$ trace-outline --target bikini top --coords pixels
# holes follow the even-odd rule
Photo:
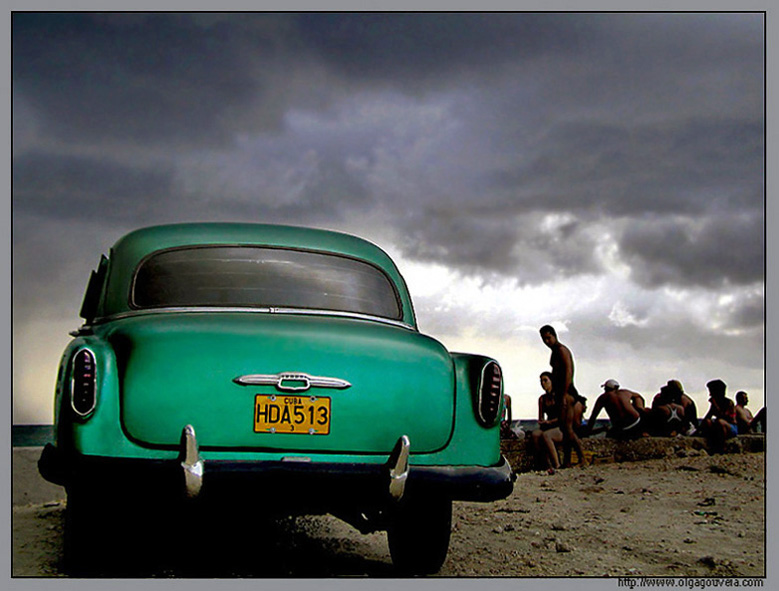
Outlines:
[[[542,409],[542,413],[547,416],[547,420],[553,420],[559,418],[559,410],[556,402],[553,396],[545,394],[540,397]]]
[[[714,398],[710,399],[716,406],[718,413],[721,413],[721,418],[732,424],[736,424],[736,410],[735,405],[726,401],[725,403],[726,405],[723,409],[721,405],[719,405]]]

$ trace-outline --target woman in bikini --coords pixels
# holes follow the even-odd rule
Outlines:
[[[539,427],[531,435],[536,461],[536,466],[541,469],[548,469],[550,474],[560,467],[559,458],[556,445],[563,442],[563,434],[559,426],[559,405],[554,393],[551,372],[543,372],[540,376],[540,383],[544,393],[538,398],[538,421]],[[582,418],[587,404],[583,397],[579,397],[574,404],[574,426],[577,430],[581,426]]]

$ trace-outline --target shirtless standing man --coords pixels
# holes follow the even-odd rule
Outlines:
[[[581,443],[574,429],[575,409],[575,402],[581,398],[573,383],[574,371],[574,362],[570,349],[558,341],[555,329],[549,325],[545,325],[539,330],[541,338],[545,345],[551,349],[550,364],[552,368],[552,378],[553,390],[559,410],[559,426],[563,435],[563,467],[569,467],[571,463],[571,457],[572,447],[575,448],[580,464],[584,462],[584,455]]]
[[[605,409],[611,422],[611,428],[608,433],[610,437],[621,439],[631,439],[645,435],[643,421],[645,414],[642,395],[630,390],[620,388],[619,383],[613,379],[609,379],[602,385],[604,392],[597,399],[584,431],[585,436],[591,433],[596,420],[601,410]]]

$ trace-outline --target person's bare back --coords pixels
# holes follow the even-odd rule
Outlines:
[[[636,393],[626,389],[618,389],[604,392],[600,397],[604,399],[604,407],[613,425],[618,428],[624,428],[636,422],[641,416],[638,409],[634,405],[632,401]]]
[[[597,399],[587,424],[587,434],[592,433],[593,427],[600,411],[605,409],[611,423],[610,436],[618,438],[630,438],[643,434],[642,421],[643,413],[643,399],[640,394],[620,387],[616,380],[610,379],[602,385],[604,391]]]

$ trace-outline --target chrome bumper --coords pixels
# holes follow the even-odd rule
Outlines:
[[[515,476],[505,457],[492,466],[464,465],[410,465],[410,444],[408,436],[401,436],[386,461],[381,463],[305,461],[309,458],[284,458],[280,460],[246,461],[239,459],[213,459],[205,462],[200,456],[195,429],[190,424],[182,430],[178,459],[129,458],[83,455],[71,450],[46,444],[38,464],[40,473],[48,481],[67,487],[75,483],[90,483],[95,486],[149,489],[149,483],[153,482],[158,493],[195,498],[226,494],[228,499],[247,494],[255,503],[260,498],[269,498],[274,506],[286,502],[299,506],[319,502],[326,507],[333,504],[361,505],[368,501],[378,504],[394,503],[410,495],[434,494],[462,501],[487,502],[504,498],[512,492]]]
[[[204,461],[200,458],[195,429],[192,425],[186,425],[182,431],[181,440],[181,460],[180,464],[183,471],[185,492],[186,498],[195,498],[199,495],[202,488],[205,465]],[[398,440],[385,466],[389,476],[389,486],[388,491],[391,498],[395,501],[400,501],[404,496],[409,469],[410,439],[404,434]]]

